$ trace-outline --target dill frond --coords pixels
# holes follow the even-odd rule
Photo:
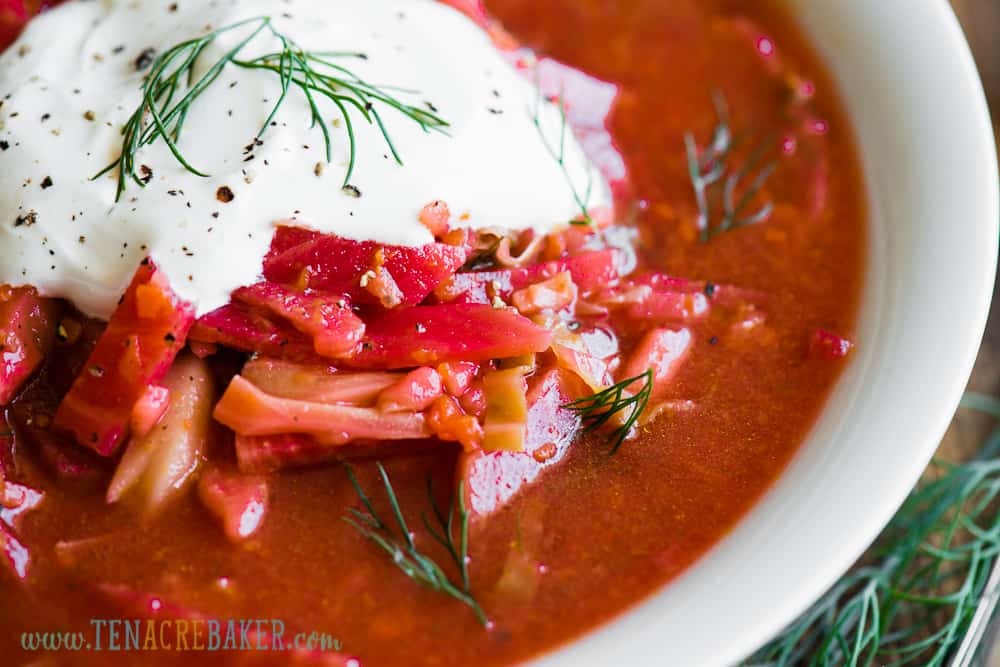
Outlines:
[[[623,423],[611,433],[610,455],[614,455],[631,433],[633,428],[648,405],[652,392],[654,378],[652,368],[641,375],[624,380],[591,396],[568,403],[562,407],[580,413],[585,430],[592,431],[600,428],[609,422],[615,415],[623,414]],[[639,381],[643,385],[634,393],[628,388]]]
[[[355,168],[357,149],[353,113],[379,129],[394,159],[401,165],[402,160],[380,115],[379,106],[395,110],[415,122],[425,131],[446,131],[448,123],[432,111],[407,104],[390,94],[389,87],[372,85],[338,62],[344,59],[366,59],[365,53],[304,51],[293,39],[275,29],[270,16],[261,16],[237,22],[175,45],[156,58],[142,84],[142,102],[123,127],[122,149],[118,158],[91,179],[116,171],[118,179],[116,201],[120,199],[130,180],[142,188],[147,181],[137,169],[136,155],[144,147],[163,140],[176,160],[191,174],[208,177],[188,161],[177,145],[193,103],[230,67],[269,72],[279,78],[281,93],[255,139],[261,140],[291,92],[299,92],[309,104],[313,129],[318,127],[324,138],[327,162],[332,161],[332,140],[329,126],[320,109],[320,101],[325,100],[334,105],[344,123],[349,143],[349,163],[343,185],[348,185]],[[250,32],[237,44],[208,66],[200,77],[194,78],[205,50],[221,36],[242,29]],[[266,35],[276,38],[281,49],[246,61],[239,56],[254,40]]]
[[[435,529],[425,513],[422,518],[431,536],[446,549],[460,571],[462,579],[461,587],[452,583],[441,566],[418,548],[403,515],[396,495],[387,473],[381,463],[377,463],[385,494],[389,502],[396,531],[377,513],[370,499],[358,482],[351,467],[345,464],[345,470],[366,511],[349,508],[344,520],[363,536],[384,551],[404,574],[426,588],[450,596],[471,608],[482,625],[488,625],[487,617],[471,593],[468,566],[468,527],[469,519],[464,502],[464,485],[460,481],[446,518],[434,497],[432,483],[428,478],[427,489],[434,515],[440,526],[440,530]]]
[[[1000,459],[1000,427],[996,427],[975,459],[958,465],[936,462],[932,474],[912,493],[871,550],[871,562],[848,573],[812,607],[744,664],[773,667],[854,665],[896,667],[911,665],[937,667],[945,664],[966,633],[986,588],[993,563],[1000,551]],[[1000,420],[1000,402],[978,394],[966,395],[963,406],[985,412]]]
[[[713,100],[718,120],[710,141],[706,146],[700,148],[692,132],[685,133],[685,146],[688,171],[698,208],[697,223],[701,242],[706,242],[723,233],[762,222],[769,218],[774,209],[774,203],[768,200],[755,210],[749,210],[778,166],[774,161],[764,162],[772,143],[764,139],[759,142],[742,165],[736,168],[733,164],[737,142],[730,125],[728,106],[720,91],[714,91]],[[716,221],[715,208],[722,208]]]
[[[569,126],[566,105],[562,95],[557,99],[560,122],[559,136],[554,140],[549,140],[541,123],[541,112],[544,101],[540,83],[536,82],[537,94],[531,117],[533,123],[546,150],[557,164],[570,190],[576,205],[580,210],[580,216],[569,223],[576,225],[592,225],[593,221],[587,206],[593,191],[593,175],[588,167],[587,171],[587,182],[582,194],[575,184],[566,164],[566,142],[571,133]]]

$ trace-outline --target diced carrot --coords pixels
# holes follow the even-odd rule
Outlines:
[[[465,412],[482,421],[485,417],[487,404],[484,386],[482,380],[480,379],[472,383],[468,390],[459,398],[459,402]]]
[[[459,442],[465,451],[472,451],[478,449],[483,443],[484,431],[478,420],[473,416],[465,413],[455,398],[451,396],[440,396],[434,402],[428,411],[427,416],[428,424],[434,435],[443,440]]]
[[[572,275],[567,271],[558,274],[552,278],[535,284],[514,292],[511,297],[512,305],[525,315],[529,316],[546,310],[553,311],[559,311],[572,305],[578,297],[578,289],[572,279]]]
[[[448,232],[451,213],[447,203],[440,201],[434,201],[423,208],[419,216],[420,221],[431,233],[435,238],[439,238],[443,236]]]
[[[479,364],[465,361],[458,361],[454,362],[448,362],[438,365],[437,370],[442,379],[445,391],[455,397],[460,397],[468,390],[479,371]]]

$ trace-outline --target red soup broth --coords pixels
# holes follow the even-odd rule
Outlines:
[[[666,413],[610,457],[598,438],[581,437],[567,458],[498,513],[472,527],[470,550],[473,589],[492,624],[485,630],[465,605],[412,583],[389,559],[342,520],[343,510],[358,500],[339,465],[279,473],[270,480],[273,502],[259,537],[242,547],[233,547],[194,499],[182,500],[150,523],[104,501],[106,482],[59,484],[26,461],[22,475],[45,492],[44,507],[24,515],[18,534],[31,551],[31,573],[27,583],[0,578],[0,654],[9,665],[41,658],[19,649],[21,631],[92,630],[90,619],[131,618],[155,597],[162,618],[204,617],[281,619],[288,629],[325,632],[342,642],[342,652],[366,665],[503,665],[521,661],[571,641],[656,593],[726,535],[783,471],[817,418],[844,364],[809,358],[809,340],[820,329],[852,336],[864,274],[866,206],[853,136],[830,77],[790,15],[769,0],[661,0],[488,0],[488,9],[516,39],[544,54],[620,86],[620,97],[608,125],[628,168],[629,185],[620,205],[636,217],[641,268],[751,289],[766,295],[766,328],[750,337],[726,329],[699,339],[671,390],[671,398],[692,401],[696,409]],[[781,159],[767,187],[776,207],[769,221],[701,243],[692,224],[696,213],[685,157],[686,131],[706,142],[717,120],[712,91],[723,92],[734,129],[777,140]],[[437,451],[385,461],[404,508],[419,508],[407,519],[418,528],[428,470],[444,494],[454,471],[454,454]],[[286,656],[164,652],[59,654],[60,663],[113,664],[287,664]],[[364,462],[355,466],[362,485],[375,489],[375,469]]]

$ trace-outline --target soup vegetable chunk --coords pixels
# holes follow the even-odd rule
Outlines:
[[[774,2],[677,1],[373,0],[191,3],[160,0],[44,3],[0,2],[0,207],[0,495],[0,653],[23,665],[38,658],[21,633],[77,632],[93,650],[58,654],[70,664],[182,664],[195,649],[198,664],[507,665],[554,649],[633,606],[681,573],[727,533],[777,477],[801,443],[850,355],[863,270],[865,204],[852,136],[830,79],[789,16]],[[152,646],[108,634],[114,618],[157,632]],[[225,642],[226,623],[263,619]]]

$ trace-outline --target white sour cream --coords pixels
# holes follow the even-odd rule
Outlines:
[[[565,173],[546,146],[558,148],[563,122],[555,105],[543,103],[540,114],[541,134],[534,124],[536,87],[515,72],[476,25],[449,7],[427,0],[77,0],[41,15],[0,59],[0,271],[0,283],[36,285],[45,295],[68,298],[89,315],[109,317],[141,258],[149,254],[167,273],[176,292],[204,313],[227,303],[233,289],[256,281],[276,223],[285,221],[354,239],[415,246],[433,240],[417,218],[423,206],[438,199],[449,203],[455,225],[546,230],[580,214],[574,190],[582,195],[593,182],[589,207],[608,204],[608,189],[571,135],[565,138]],[[121,154],[122,128],[141,101],[143,52],[161,54],[177,43],[255,16],[272,16],[275,27],[309,51],[359,52],[368,58],[342,58],[337,61],[410,105],[432,108],[449,124],[447,133],[427,132],[395,109],[377,106],[404,164],[396,164],[380,131],[353,111],[358,161],[350,181],[361,197],[342,190],[348,159],[347,129],[333,103],[319,102],[332,134],[333,160],[328,164],[321,130],[311,127],[305,96],[293,88],[259,146],[245,153],[273,107],[281,88],[275,74],[227,66],[220,77],[191,107],[178,147],[190,164],[210,177],[200,178],[179,164],[162,140],[140,150],[135,161],[152,172],[145,188],[131,182],[116,203],[117,174],[90,180]],[[201,54],[199,73],[249,34],[245,29],[224,34]],[[262,34],[241,55],[246,58],[276,51],[276,39]],[[219,188],[228,188],[235,197],[220,202]]]

